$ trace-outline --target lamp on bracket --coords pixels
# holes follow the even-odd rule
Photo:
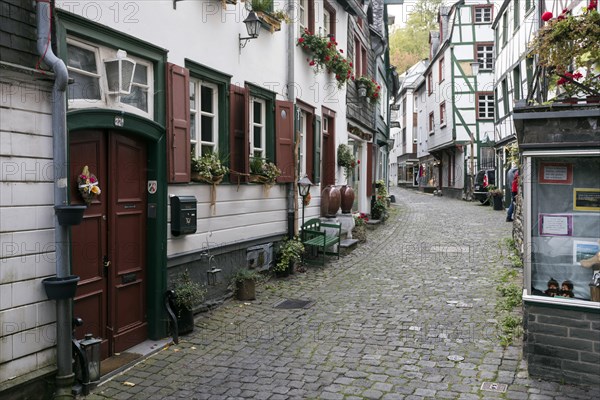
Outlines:
[[[243,21],[246,26],[247,31],[249,36],[247,37],[241,37],[241,33],[239,36],[239,51],[241,55],[241,49],[244,48],[249,40],[255,39],[259,36],[261,23],[254,11],[250,11],[247,17]]]
[[[117,96],[118,101],[120,101],[120,96],[130,94],[136,65],[136,62],[128,58],[127,57],[127,52],[123,50],[118,50],[116,54],[116,58],[105,60],[104,63],[107,79],[108,89],[108,94],[115,95]]]
[[[476,60],[469,65],[471,65],[472,73],[473,76],[477,76],[479,73],[480,65],[479,61]]]

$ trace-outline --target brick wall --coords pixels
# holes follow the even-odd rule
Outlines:
[[[531,376],[568,383],[595,385],[600,384],[600,313],[583,309],[570,309],[548,305],[542,306],[530,303],[524,303],[524,326],[525,330],[524,353]]]
[[[13,0],[3,0],[0,4],[0,58],[4,62],[25,66],[32,68],[35,67],[38,57],[36,54],[36,41],[37,37],[36,28],[35,4],[33,1]]]

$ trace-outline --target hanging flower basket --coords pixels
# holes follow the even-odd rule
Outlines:
[[[86,164],[77,179],[78,188],[81,196],[85,203],[89,206],[96,197],[101,194],[101,191],[98,180],[95,175],[90,172],[88,167]]]
[[[75,297],[76,290],[77,288],[77,284],[80,279],[80,277],[76,275],[71,275],[64,277],[52,277],[42,280],[47,297],[51,300],[66,299],[70,299]]]
[[[79,225],[83,218],[84,213],[87,208],[87,205],[58,205],[54,207],[55,209],[55,214],[57,215],[58,221],[61,226]]]

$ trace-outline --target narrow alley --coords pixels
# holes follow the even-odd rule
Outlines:
[[[496,288],[503,270],[512,267],[507,258],[506,238],[510,238],[512,224],[505,222],[505,214],[486,206],[394,188],[396,201],[385,224],[368,231],[368,241],[338,261],[332,258],[324,268],[309,266],[306,272],[264,283],[257,289],[257,300],[252,302],[227,301],[223,306],[196,318],[196,332],[182,338],[180,344],[167,347],[95,389],[88,399],[398,399],[591,399],[600,397],[600,390],[528,379],[520,339],[506,349],[500,345],[496,306],[500,296]],[[281,309],[273,307],[286,299],[309,300],[308,307],[297,309]]]

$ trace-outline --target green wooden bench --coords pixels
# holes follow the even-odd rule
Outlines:
[[[305,246],[311,246],[316,247],[318,251],[321,251],[323,255],[320,264],[325,265],[325,254],[337,255],[339,260],[341,228],[341,224],[333,223],[322,223],[320,219],[312,219],[303,223],[301,234],[302,241]],[[333,246],[337,244],[337,248],[335,252],[327,252],[327,248]],[[308,263],[318,263],[318,260],[311,260],[305,259],[304,261]],[[325,228],[329,228],[326,231]]]

